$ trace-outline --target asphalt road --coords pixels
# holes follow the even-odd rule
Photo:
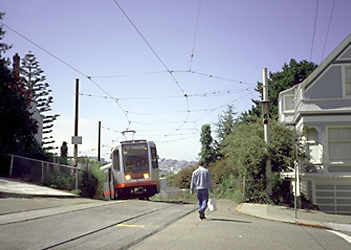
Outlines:
[[[267,250],[296,249],[318,250],[323,249],[337,250],[351,249],[351,242],[336,233],[321,229],[294,225],[264,220],[240,214],[235,211],[235,204],[230,201],[217,201],[218,210],[212,213],[207,213],[208,220],[200,221],[193,205],[133,200],[107,202],[75,199],[62,200],[58,199],[0,199],[0,209],[5,212],[0,213],[0,249],[136,249],[140,250],[151,249],[259,249]],[[11,207],[11,203],[23,208]]]
[[[72,208],[77,207],[71,205],[67,206],[63,205],[59,207],[41,208],[33,210],[28,210],[20,212],[10,212],[2,215],[2,220],[0,220],[0,235],[1,249],[124,249],[137,243],[149,236],[160,231],[170,224],[184,216],[194,209],[194,205],[183,205],[167,203],[142,201],[136,200],[128,200],[119,202],[106,202],[102,205],[100,201],[97,207],[90,207],[95,204],[87,204],[87,208],[81,207],[77,210],[72,211],[66,208]],[[18,219],[6,223],[5,217],[14,217]],[[134,230],[143,228],[138,233]],[[43,215],[42,217],[36,215],[39,213]]]

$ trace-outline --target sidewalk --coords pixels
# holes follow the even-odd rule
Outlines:
[[[338,230],[351,232],[351,215],[338,215],[325,213],[321,211],[315,210],[298,209],[296,220],[295,217],[295,209],[281,206],[268,205],[249,203],[241,203],[235,209],[240,213],[260,218],[287,223],[295,224],[299,225],[317,227],[321,228]]]
[[[260,248],[260,240],[267,240],[269,236],[265,234],[259,235],[251,235],[252,227],[259,223],[255,218],[244,216],[249,215],[258,218],[307,226],[344,231],[351,231],[351,224],[340,224],[342,223],[351,222],[351,216],[331,215],[317,211],[299,210],[298,214],[302,219],[298,219],[297,224],[294,218],[294,210],[284,207],[245,203],[237,205],[233,201],[227,200],[217,200],[217,210],[214,212],[206,212],[206,220],[200,221],[196,211],[184,217],[157,233],[152,235],[143,241],[131,247],[132,250],[149,250],[178,249],[184,250],[187,249],[242,249],[242,240],[248,244],[252,244],[250,248],[244,249],[269,249],[267,248]],[[278,244],[275,249],[280,249]],[[343,228],[335,228],[338,225]],[[337,222],[339,224],[328,224]],[[260,239],[257,241],[252,239]],[[288,249],[285,245],[284,249]]]
[[[76,195],[69,192],[67,192],[43,186],[22,182],[18,180],[0,177],[0,197],[20,197],[24,198],[39,197],[52,197],[71,198],[80,197]]]

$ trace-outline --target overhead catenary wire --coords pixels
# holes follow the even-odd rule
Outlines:
[[[62,59],[46,49],[23,34],[19,32],[4,22],[2,20],[1,23],[3,25],[13,32],[19,36],[39,49],[43,51],[50,56],[54,58],[78,74],[89,80],[99,89],[104,93],[112,98],[108,92],[99,85],[96,81],[92,79],[86,74],[81,71],[72,65],[73,64],[68,63]],[[131,123],[129,119],[126,111],[116,99],[114,99],[115,103],[117,104],[127,120],[128,124],[128,128],[129,127]]]
[[[189,108],[188,96],[186,92],[181,85],[177,79],[174,74],[166,64],[161,58],[156,51],[151,45],[145,36],[131,19],[126,12],[121,6],[118,2],[117,0],[112,0],[113,2],[127,19],[128,21],[136,31],[145,43],[164,68],[169,74],[170,76],[177,86],[182,93],[186,100],[186,110],[190,109]],[[189,118],[188,113],[185,119],[186,120]]]
[[[172,142],[181,141],[192,139],[195,137],[193,136],[189,137],[189,136],[187,137],[180,138],[176,139],[166,140],[159,139],[161,140],[155,140],[156,143],[159,144]]]
[[[175,73],[190,73],[199,75],[213,79],[221,80],[225,81],[238,83],[243,84],[254,84],[256,83],[252,83],[242,80],[238,80],[213,74],[209,73],[207,73],[191,70],[170,70],[170,72]],[[94,75],[88,77],[92,78],[115,78],[128,77],[132,77],[136,75],[137,74],[153,74],[168,73],[168,71],[157,71],[153,72],[145,72],[130,74],[123,74],[117,75],[119,74],[103,75]]]
[[[120,107],[126,117],[128,122],[128,127],[132,121],[128,118],[128,114],[133,113],[128,111],[122,107],[119,101],[121,98],[112,97],[109,93],[100,86],[98,82],[97,82],[90,76],[89,76],[81,71],[79,69],[68,63],[63,60],[47,50],[43,48],[28,38],[26,37],[25,41],[26,40],[33,44],[35,46],[62,63],[80,75],[86,78],[96,85],[100,90],[116,102]],[[192,96],[194,96],[190,94],[186,96],[186,101],[187,105],[186,112],[188,112],[188,114],[190,110],[189,108],[188,97]],[[213,78],[220,78],[217,76],[213,77],[213,75],[207,74],[208,77]],[[184,122],[185,123],[189,116],[187,113],[187,117]],[[171,74],[172,73],[177,71],[171,70]],[[198,72],[190,72],[192,73],[196,73],[201,74]],[[178,71],[181,72],[188,72],[186,71]],[[21,33],[17,32],[15,33],[19,34]],[[234,80],[230,79],[228,80],[232,81]],[[22,37],[25,38],[24,34]],[[180,128],[176,129],[179,130]]]
[[[316,5],[315,10],[314,21],[313,30],[312,41],[309,60],[310,62],[312,58],[314,44],[316,29],[318,17],[319,5],[319,0],[316,0]]]
[[[146,38],[145,36],[139,29],[136,25],[131,19],[126,12],[121,6],[118,2],[117,0],[112,0],[114,3],[122,13],[127,19],[128,21],[136,31],[145,43],[164,68],[169,74],[178,87],[181,91],[184,96],[186,94],[185,90],[182,87],[179,82],[176,78],[173,73],[166,64],[157,53],[155,49],[154,49]]]
[[[335,6],[335,0],[332,0],[332,7],[331,9],[329,18],[328,23],[326,35],[323,46],[322,51],[321,57],[321,61],[323,60],[325,49],[328,39],[329,32],[331,23],[332,22],[333,14]]]
[[[26,36],[16,30],[4,22],[2,20],[1,23],[3,25],[16,34],[22,38],[36,47],[43,51],[47,54],[54,58],[63,64],[70,68],[78,74],[86,78],[87,76],[87,75],[69,63],[66,62],[62,59],[49,51],[41,46],[37,43],[30,39]]]
[[[207,73],[200,72],[196,71],[190,71],[190,73],[191,73],[203,76],[210,78],[218,79],[220,80],[232,82],[236,82],[242,84],[249,84],[251,83],[239,80],[232,79],[224,77],[211,74]]]
[[[137,72],[130,74],[119,74],[101,75],[91,75],[88,77],[93,78],[117,78],[130,77],[138,75],[147,75],[158,74],[167,73],[169,72],[164,70],[162,71],[155,71],[141,72]],[[170,70],[173,72],[183,72],[186,70]]]
[[[79,95],[84,96],[90,97],[94,97],[106,99],[110,99],[115,100],[113,99],[120,100],[148,100],[163,99],[168,98],[166,99],[173,98],[184,98],[181,96],[157,96],[153,97],[149,96],[141,97],[143,96],[127,97],[116,97],[104,95],[99,95],[87,93],[84,93],[80,92]],[[231,95],[235,94],[242,95],[242,92],[238,93],[238,90],[234,89],[226,89],[222,90],[211,90],[201,93],[188,94],[188,97],[200,97],[202,98],[215,97],[227,95]],[[246,91],[251,94],[251,91],[247,88],[239,90],[242,91]],[[129,111],[128,113],[133,113]]]
[[[59,61],[69,67],[77,73],[83,76],[89,80],[93,83],[103,92],[107,94],[106,96],[108,96],[112,99],[119,105],[120,105],[119,99],[120,100],[124,98],[122,98],[113,97],[108,93],[106,93],[104,89],[96,82],[91,78],[95,78],[91,76],[89,76],[80,71],[76,68],[70,64],[67,63],[58,57],[57,58],[56,57],[54,54],[51,55],[44,49],[45,52],[51,56],[55,57]],[[122,107],[120,108],[123,110],[123,114],[126,116],[129,123],[130,125],[131,120],[128,119],[128,114],[132,114],[134,112],[128,111]],[[188,94],[186,98],[187,106],[186,112],[188,112],[190,111],[189,106],[189,102],[188,104],[189,98],[187,97],[195,96],[195,94],[192,95]],[[170,72],[173,73],[182,72],[197,73],[199,72],[180,71],[171,70]],[[210,78],[215,78],[217,77],[212,77],[214,76],[209,74],[207,76]],[[182,127],[184,128],[178,129],[176,129],[176,131],[181,130],[185,130],[186,128]],[[161,71],[164,73],[170,73],[167,71]],[[187,123],[187,121],[184,121],[184,123]],[[186,116],[189,117],[189,114]],[[216,78],[220,79],[219,78],[219,77]],[[155,74],[157,73],[156,71]]]
[[[190,54],[189,71],[193,70],[192,69],[192,66],[195,50],[197,38],[198,29],[200,16],[202,0],[198,0],[197,12],[195,21],[195,25],[193,39],[191,55]]]

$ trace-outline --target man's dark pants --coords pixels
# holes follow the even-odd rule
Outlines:
[[[207,207],[207,203],[209,198],[208,189],[198,189],[197,192],[197,196],[199,208],[200,217],[205,217],[205,211]]]

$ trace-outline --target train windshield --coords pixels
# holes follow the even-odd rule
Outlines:
[[[146,143],[141,143],[136,144],[132,144],[122,145],[123,158],[124,166],[125,173],[137,173],[148,172],[149,170],[148,152],[148,148]]]

